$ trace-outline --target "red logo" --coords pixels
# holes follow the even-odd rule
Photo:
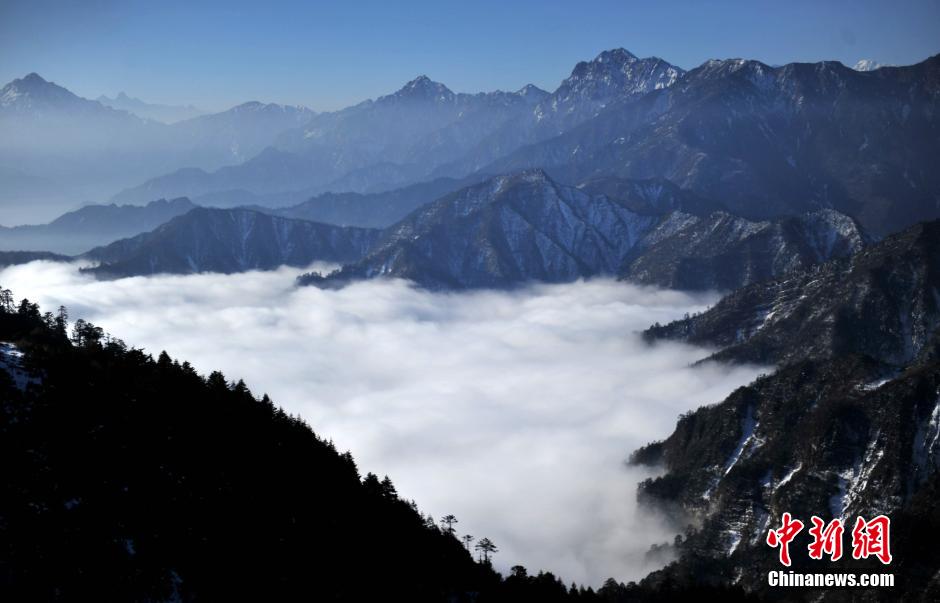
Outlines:
[[[852,555],[854,559],[866,559],[871,556],[876,556],[885,566],[893,560],[890,551],[890,519],[882,514],[867,522],[862,517],[858,517],[852,532]]]
[[[865,559],[874,556],[887,566],[893,560],[890,551],[890,519],[882,514],[868,521],[859,515],[851,532],[852,540],[852,558],[858,560]],[[811,516],[812,527],[808,531],[813,540],[808,547],[808,552],[811,559],[821,560],[827,554],[832,562],[841,559],[843,554],[843,538],[845,527],[841,519],[833,519],[828,525],[818,516]],[[804,527],[804,523],[798,519],[794,519],[788,511],[782,514],[782,525],[779,529],[767,531],[766,543],[770,546],[779,549],[779,560],[782,565],[790,567],[791,563],[789,545]]]
[[[778,530],[769,530],[767,537],[767,544],[772,547],[780,547],[779,555],[780,563],[786,566],[791,566],[791,561],[789,551],[789,544],[804,527],[804,523],[797,519],[791,521],[791,513],[785,512],[782,517],[783,526]]]
[[[819,560],[823,558],[824,554],[828,554],[831,561],[836,561],[840,559],[843,553],[842,546],[842,540],[844,529],[841,519],[835,519],[827,525],[822,519],[816,516],[812,516],[811,520],[813,527],[809,529],[809,534],[813,537],[813,541],[808,548],[810,558]]]

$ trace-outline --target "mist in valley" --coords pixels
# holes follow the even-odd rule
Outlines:
[[[760,367],[689,366],[709,351],[676,343],[647,347],[637,334],[647,326],[703,309],[717,298],[714,294],[692,295],[600,279],[561,285],[536,285],[510,292],[431,293],[400,280],[369,281],[332,291],[294,286],[295,269],[227,275],[165,276],[99,281],[80,274],[75,264],[36,262],[0,271],[0,284],[50,309],[64,303],[74,319],[83,318],[154,355],[165,349],[172,357],[190,361],[202,374],[220,368],[229,380],[243,379],[256,394],[267,393],[289,412],[302,416],[317,433],[352,451],[362,471],[390,475],[402,497],[416,500],[425,514],[458,516],[457,532],[492,539],[500,549],[495,560],[499,570],[517,564],[550,570],[569,581],[596,585],[608,577],[635,580],[664,562],[645,558],[651,545],[671,541],[679,529],[636,504],[636,485],[650,473],[624,464],[632,449],[670,434],[680,413],[720,399],[761,372]]]

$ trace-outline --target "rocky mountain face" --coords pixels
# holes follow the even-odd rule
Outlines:
[[[662,179],[650,179],[642,180],[611,177],[599,177],[589,179],[579,184],[578,188],[591,194],[599,194],[618,199],[633,211],[641,214],[662,215],[675,211],[698,216],[706,216],[714,212],[727,210],[722,204],[714,200],[705,198],[686,189],[682,189],[670,181]]]
[[[940,529],[940,516],[935,503],[940,487],[940,326],[937,292],[940,285],[940,222],[919,224],[848,257],[791,274],[785,279],[751,286],[730,295],[704,314],[645,332],[648,339],[677,338],[720,347],[712,358],[780,363],[781,368],[736,391],[723,402],[683,415],[672,435],[635,452],[630,462],[662,466],[664,474],[640,484],[639,499],[672,514],[690,528],[677,542],[678,562],[648,577],[644,584],[691,583],[704,580],[741,585],[748,591],[774,597],[766,582],[768,571],[877,573],[895,572],[897,586],[889,594],[882,590],[789,589],[791,600],[835,601],[934,600],[940,595],[939,555],[930,543]],[[884,514],[891,519],[891,566],[874,559],[811,560],[807,554],[811,516],[845,522],[844,546],[849,548],[850,534],[858,515],[868,519]],[[803,521],[807,527],[790,546],[793,566],[786,568],[778,560],[778,551],[766,545],[767,531],[779,528],[785,512]]]
[[[272,269],[282,265],[305,266],[315,261],[336,262],[350,262],[362,257],[378,238],[380,231],[368,229],[335,226],[268,215],[251,210],[198,208],[173,219],[153,231],[91,250],[83,257],[101,262],[98,266],[87,271],[101,277],[114,277],[168,273],[184,274],[202,272],[230,273],[256,269]]]
[[[379,277],[407,278],[427,287],[445,289],[513,286],[527,281],[562,282],[598,275],[618,276],[635,282],[692,290],[729,289],[776,277],[806,266],[859,250],[868,240],[852,219],[831,210],[758,223],[710,209],[719,205],[664,181],[592,180],[578,187],[562,186],[537,169],[488,179],[427,202],[462,183],[443,178],[383,194],[326,194],[283,209],[249,208],[189,212],[184,220],[173,220],[151,232],[95,249],[84,256],[105,263],[98,273],[125,276],[162,272],[235,271],[307,264],[317,258],[349,264],[325,280],[319,274],[302,277],[300,282],[337,286],[350,280]],[[0,230],[0,245],[7,234],[15,242],[45,237],[60,241],[63,232],[90,233],[106,241],[140,232],[146,222],[183,214],[194,207],[187,199],[136,207],[99,206],[66,215],[46,226]],[[324,238],[351,242],[353,251],[320,247]],[[404,218],[381,231],[346,226],[385,226],[407,214]],[[67,240],[76,245],[84,239],[73,236]],[[314,224],[321,221],[340,225]]]
[[[382,239],[368,256],[327,277],[326,283],[339,285],[350,280],[383,276],[406,278],[432,288],[504,287],[532,280],[551,282],[567,281],[603,273],[612,274],[628,252],[657,221],[656,217],[636,214],[623,205],[607,197],[590,195],[576,188],[558,185],[539,170],[529,170],[506,176],[500,176],[451,194],[418,210],[384,232]],[[300,278],[301,283],[324,283],[315,275]]]
[[[732,290],[750,284],[769,280],[834,258],[852,255],[868,243],[868,238],[853,219],[832,210],[821,210],[796,216],[767,221],[752,221],[720,211],[701,217],[679,212],[672,213],[643,238],[642,243],[625,261],[619,276],[625,280],[667,288],[693,290]]]
[[[557,130],[562,131],[593,116],[612,102],[645,94],[652,91],[668,88],[684,75],[685,71],[657,57],[641,59],[621,47],[602,52],[592,61],[579,62],[568,77],[551,96],[544,100],[536,109],[535,115],[538,122],[555,121]]]
[[[597,181],[575,188],[554,183],[542,170],[530,170],[494,178],[459,191],[419,209],[386,231],[374,250],[361,260],[324,279],[314,274],[300,282],[331,286],[359,278],[390,277],[407,278],[430,288],[506,287],[530,281],[561,282],[599,275],[617,275],[636,282],[688,289],[734,288],[861,249],[867,239],[849,217],[830,211],[774,221],[754,222],[719,212],[698,216],[672,208],[707,209],[712,204],[663,182],[609,180]],[[612,195],[591,192],[606,190]]]
[[[510,122],[489,135],[462,157],[435,170],[434,175],[458,176],[481,170],[494,161],[525,146],[555,137],[592,118],[607,107],[671,86],[685,74],[684,70],[656,57],[639,58],[622,48],[602,52],[592,60],[579,62],[555,91],[541,99],[530,112]],[[535,164],[527,167],[542,167]]]
[[[919,224],[850,256],[789,274],[781,279],[755,284],[733,292],[703,314],[647,330],[648,339],[676,339],[722,348],[715,357],[719,359],[767,363],[790,362],[803,359],[825,359],[857,352],[896,366],[905,366],[923,352],[940,321],[940,221]]]
[[[854,64],[853,69],[860,71],[873,71],[882,67],[891,66],[882,63],[876,60],[870,59],[861,59]]]
[[[881,573],[892,572],[897,576],[895,589],[787,589],[786,600],[826,601],[935,600],[940,591],[936,570],[940,557],[931,540],[940,530],[936,498],[940,491],[940,421],[940,365],[934,357],[900,372],[865,356],[849,355],[834,359],[798,361],[733,393],[723,402],[682,416],[672,436],[637,451],[632,461],[662,466],[664,474],[640,484],[640,501],[667,510],[691,529],[677,542],[678,561],[644,580],[644,584],[713,582],[735,584],[770,597],[780,596],[779,590],[767,587],[769,571]],[[850,534],[858,516],[869,520],[881,514],[890,517],[892,565],[886,566],[875,558],[852,560]],[[810,518],[815,515],[827,522],[841,518],[846,526],[843,546],[848,550],[839,562],[808,558]],[[791,567],[780,565],[777,550],[766,545],[767,531],[780,528],[783,513],[789,513],[807,526],[790,545]]]
[[[829,207],[857,218],[873,234],[881,236],[922,220],[936,217],[940,176],[931,168],[940,158],[940,124],[935,118],[940,100],[940,59],[939,55],[916,65],[859,72],[839,63],[791,64],[775,68],[751,60],[709,61],[678,79],[675,85],[611,104],[590,120],[550,140],[525,147],[484,167],[489,174],[538,166],[565,182],[578,182],[590,177],[664,178],[711,199],[718,199],[735,214],[751,218],[763,218]]]
[[[0,226],[0,250],[46,250],[62,254],[78,254],[119,239],[130,237],[156,228],[174,217],[184,214],[196,207],[186,198],[168,200],[163,199],[149,203],[145,206],[91,205],[65,214],[47,224],[21,226],[10,228]]]

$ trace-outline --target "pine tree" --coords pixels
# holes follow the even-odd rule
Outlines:
[[[455,535],[455,531],[453,527],[454,524],[458,523],[457,519],[453,514],[448,514],[443,517],[440,521],[441,525],[444,526],[444,532],[451,535]]]
[[[14,308],[14,299],[12,291],[8,289],[0,289],[0,308],[5,312],[9,313],[13,312]]]
[[[58,335],[63,338],[67,337],[68,321],[69,316],[66,308],[64,305],[60,305],[55,318],[55,330]]]
[[[484,537],[475,545],[475,549],[480,552],[483,558],[483,562],[486,564],[490,564],[490,555],[494,554],[499,551],[495,544],[488,538]]]
[[[398,498],[397,491],[394,486],[390,478],[386,475],[381,482],[381,490],[383,497],[392,500],[397,500]]]

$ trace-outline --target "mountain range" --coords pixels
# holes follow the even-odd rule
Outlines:
[[[241,162],[259,153],[282,131],[303,123],[315,114],[304,108],[246,103],[221,113],[197,117],[169,125],[150,120],[79,97],[67,90],[33,73],[3,86],[0,92],[0,175],[10,178],[15,187],[0,189],[0,206],[16,219],[12,207],[22,212],[32,208],[31,216],[46,216],[48,212],[89,200],[106,198],[122,188],[169,170],[188,166],[215,169],[223,165]],[[154,194],[145,203],[161,197]]]
[[[571,187],[554,182],[543,170],[528,170],[484,180],[439,196],[459,183],[446,178],[381,194],[325,194],[290,208],[200,208],[185,198],[155,201],[145,206],[89,206],[64,215],[49,224],[0,229],[0,247],[56,251],[99,263],[88,271],[113,278],[161,273],[232,272],[273,269],[283,265],[303,267],[317,260],[344,265],[325,277],[317,272],[301,276],[298,283],[334,287],[365,278],[405,278],[432,289],[511,287],[532,281],[563,282],[595,276],[614,276],[637,283],[691,290],[728,290],[769,279],[837,257],[850,255],[870,243],[870,238],[853,219],[829,209],[773,220],[755,221],[730,215],[717,204],[663,181],[640,181],[606,178]],[[346,224],[390,224],[381,229]]]
[[[444,85],[421,75],[396,92],[337,112],[320,114],[303,127],[284,132],[269,150],[241,166],[210,173],[185,172],[163,176],[114,197],[119,202],[143,202],[154,196],[224,196],[225,191],[241,189],[260,194],[312,188],[314,192],[377,192],[443,176],[460,179],[479,171],[485,164],[526,144],[552,137],[594,116],[599,110],[617,100],[635,97],[673,84],[685,71],[657,58],[639,59],[623,48],[603,52],[592,61],[580,63],[552,94],[528,84],[516,92],[454,93]]]
[[[187,170],[158,177],[136,188],[122,192],[114,199],[125,202],[138,202],[151,196],[197,196],[213,193],[218,197],[227,190],[245,190],[256,194],[279,193],[302,189],[323,192],[377,192],[425,180],[433,168],[478,142],[486,134],[532,110],[543,94],[530,85],[518,91],[471,94],[456,93],[424,76],[419,76],[396,92],[336,112],[319,114],[303,126],[283,132],[271,147],[243,164],[212,172]]]
[[[560,185],[538,169],[488,179],[442,195],[461,183],[445,178],[381,194],[323,194],[299,205],[276,209],[253,207],[227,209],[199,208],[185,198],[152,202],[145,206],[90,206],[66,214],[48,224],[0,230],[0,247],[69,253],[102,264],[95,273],[122,276],[213,271],[226,272],[275,268],[282,264],[304,266],[316,260],[347,264],[328,278],[313,274],[302,277],[299,282],[335,287],[351,280],[381,276],[406,278],[429,288],[509,287],[531,281],[561,282],[594,276],[615,276],[635,282],[681,289],[732,289],[860,250],[870,239],[853,219],[828,209],[775,220],[753,221],[731,215],[717,204],[666,182],[600,178],[575,187]],[[386,226],[383,230],[345,226],[350,224]]]
[[[484,167],[489,174],[533,167],[543,168],[562,182],[577,182],[596,175],[642,178],[660,177],[707,197],[719,200],[731,211],[748,218],[765,218],[828,207],[853,216],[874,235],[881,236],[937,215],[940,182],[933,167],[940,158],[940,125],[935,118],[940,92],[940,55],[915,65],[860,72],[837,63],[791,64],[776,68],[748,60],[710,61],[680,77],[676,84],[605,108],[595,117],[555,138],[522,148]]]
[[[720,349],[711,359],[778,363],[779,369],[736,391],[723,402],[683,415],[671,436],[634,452],[631,462],[658,466],[663,474],[641,484],[639,498],[694,526],[676,543],[678,561],[644,580],[646,585],[707,580],[738,584],[752,592],[767,592],[767,573],[781,568],[775,555],[767,555],[766,532],[779,525],[784,512],[808,519],[812,515],[843,519],[848,533],[857,516],[868,518],[883,514],[891,517],[891,571],[904,578],[893,598],[928,601],[940,594],[936,571],[940,558],[929,542],[940,530],[936,497],[940,489],[940,446],[937,393],[940,389],[940,317],[936,297],[940,281],[940,221],[919,224],[848,257],[794,273],[786,279],[751,286],[730,295],[703,314],[646,331],[649,341],[671,338],[710,344]],[[793,572],[886,571],[877,560],[812,561],[805,553],[808,534],[792,542]],[[806,589],[794,594],[794,600],[841,601],[845,592],[829,589]],[[883,593],[858,591],[865,600],[882,600]]]
[[[207,113],[191,105],[183,106],[148,103],[138,98],[131,97],[122,91],[114,97],[100,96],[95,100],[101,104],[116,109],[126,111],[139,117],[169,124],[200,116]]]
[[[703,590],[721,597],[827,601],[895,599],[928,601],[940,598],[940,507],[940,174],[940,55],[907,67],[827,62],[773,66],[744,59],[712,60],[690,71],[614,48],[578,65],[552,93],[530,85],[514,92],[458,93],[422,75],[393,93],[332,113],[255,102],[169,124],[133,114],[134,98],[104,99],[127,110],[84,99],[32,73],[0,89],[0,180],[0,202],[57,199],[121,188],[114,204],[81,207],[45,224],[0,229],[0,266],[39,260],[95,262],[83,271],[101,278],[305,267],[317,261],[342,265],[333,272],[302,274],[296,283],[332,289],[361,279],[402,278],[433,290],[501,288],[601,277],[672,289],[730,291],[708,310],[644,331],[649,346],[686,343],[708,348],[699,364],[721,371],[725,363],[764,364],[768,373],[713,405],[683,414],[669,436],[633,452],[629,462],[655,468],[637,498],[687,529],[664,549],[676,560],[636,585],[606,584],[599,592],[567,587],[549,573],[530,576],[519,566],[504,580],[396,493],[390,480],[360,475],[350,454],[340,454],[302,423],[217,372],[205,377],[162,353],[156,360],[80,320],[67,337],[67,311],[56,316],[0,290],[0,451],[11,467],[0,503],[0,590],[19,599],[193,600],[322,597],[332,600],[567,601],[683,600]],[[786,513],[846,520],[883,514],[892,518],[895,565],[846,557],[833,564],[795,557],[795,572],[896,572],[900,583],[890,591],[769,590],[766,573],[781,568],[765,537]]]
[[[600,179],[665,180],[747,219],[762,220],[830,208],[853,217],[876,238],[938,215],[940,184],[932,167],[940,158],[936,119],[940,56],[912,66],[856,70],[836,62],[796,63],[775,67],[744,59],[713,60],[687,72],[657,57],[639,58],[623,49],[613,49],[578,64],[556,90],[548,92],[529,85],[515,92],[458,93],[421,75],[393,93],[337,111],[317,114],[302,108],[248,103],[225,112],[164,125],[81,98],[33,74],[8,84],[0,93],[0,175],[11,182],[9,199],[80,197],[111,187],[113,202],[143,204],[155,199],[187,196],[198,204],[286,206],[326,193],[377,194],[444,177],[462,181],[531,168],[545,169],[556,181],[573,186]],[[128,187],[116,194],[118,179]]]
[[[303,267],[315,261],[339,263],[350,262],[362,257],[378,237],[380,231],[351,227],[343,227],[278,217],[251,210],[197,208],[174,218],[152,231],[93,249],[82,256],[99,262],[98,266],[86,270],[99,276],[115,277],[169,273],[183,274],[199,272],[231,273],[259,269],[273,269],[283,265]]]
[[[594,276],[614,275],[645,284],[667,285],[682,289],[730,289],[859,250],[868,240],[854,220],[831,210],[772,221],[753,222],[719,211],[704,213],[708,205],[696,197],[657,182],[595,182],[597,188],[618,194],[610,196],[593,192],[594,186],[571,187],[558,184],[542,170],[528,170],[487,180],[444,197],[417,210],[397,224],[386,229],[374,248],[363,259],[325,277],[314,274],[299,278],[300,283],[334,287],[355,279],[382,277],[406,278],[429,288],[452,289],[513,286],[532,281],[561,282]]]

